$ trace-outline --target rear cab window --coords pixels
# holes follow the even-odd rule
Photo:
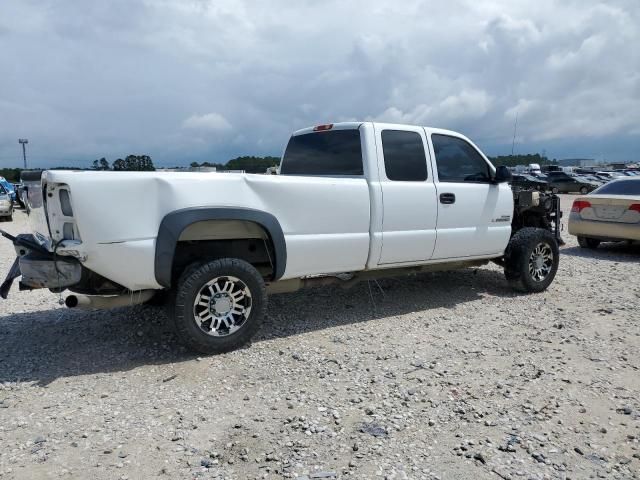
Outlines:
[[[283,157],[280,170],[280,175],[329,176],[363,176],[363,163],[360,133],[359,129],[343,129],[341,130],[331,130],[300,134],[290,138]]]
[[[464,139],[444,134],[431,134],[434,150],[439,182],[449,182],[458,183],[463,182],[486,183],[491,182],[491,171],[489,165],[475,148]]]

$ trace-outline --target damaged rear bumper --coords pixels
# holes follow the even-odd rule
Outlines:
[[[5,280],[0,286],[0,297],[6,299],[13,282],[17,277],[22,277],[19,283],[20,290],[26,290],[46,288],[56,291],[62,290],[79,283],[82,275],[82,267],[79,261],[72,257],[60,256],[45,249],[38,244],[31,235],[22,234],[15,237],[0,229],[0,234],[11,241],[16,248],[17,256]]]

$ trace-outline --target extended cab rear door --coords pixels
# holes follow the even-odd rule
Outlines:
[[[513,211],[513,200],[511,188],[507,183],[494,184],[492,180],[494,169],[476,147],[463,137],[450,132],[427,131],[434,156],[434,166],[438,201],[437,240],[432,260],[481,256],[503,253],[511,234],[511,222]]]
[[[375,123],[375,140],[378,159],[378,168],[383,201],[382,236],[382,247],[378,264],[419,263],[431,258],[435,246],[436,238],[437,201],[429,157],[429,151],[424,128]]]

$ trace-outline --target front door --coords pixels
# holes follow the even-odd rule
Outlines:
[[[437,173],[438,213],[436,246],[432,259],[456,258],[488,255],[502,253],[510,238],[513,202],[511,189],[507,183],[495,184],[491,181],[493,172],[488,162],[473,145],[464,139],[456,136],[432,133],[431,137]]]
[[[437,200],[429,159],[429,151],[424,130],[419,127],[413,127],[375,124],[376,148],[379,160],[379,172],[383,201],[382,247],[378,264],[413,263],[422,262],[431,258],[436,240]]]

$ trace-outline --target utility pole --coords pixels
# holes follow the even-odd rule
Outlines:
[[[18,142],[22,145],[23,155],[24,167],[25,171],[27,169],[26,150],[26,144],[28,143],[28,139],[24,139],[20,138],[22,139],[18,139]]]

